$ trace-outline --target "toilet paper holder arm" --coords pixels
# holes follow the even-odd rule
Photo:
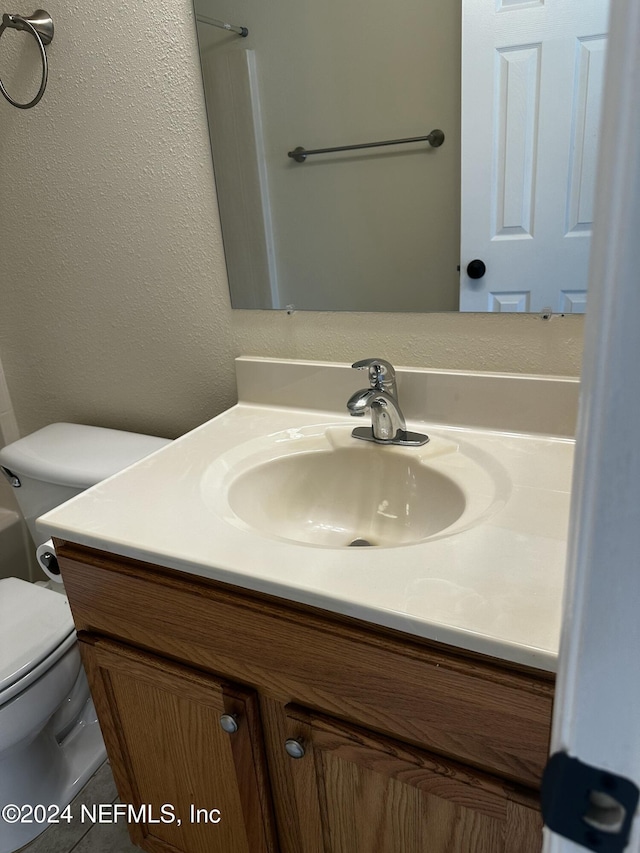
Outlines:
[[[44,565],[52,574],[59,575],[60,571],[57,558],[55,554],[49,551],[45,551],[39,558]]]

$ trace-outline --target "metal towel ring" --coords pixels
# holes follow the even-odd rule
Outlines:
[[[31,33],[37,41],[42,60],[43,70],[41,85],[35,97],[29,103],[19,103],[10,96],[0,79],[0,91],[9,103],[20,109],[28,109],[36,105],[42,97],[46,88],[48,73],[48,63],[44,45],[49,43],[53,40],[54,28],[52,18],[46,11],[38,9],[31,16],[25,17],[18,15],[3,14],[0,26],[0,38],[7,27],[19,30],[25,30]]]

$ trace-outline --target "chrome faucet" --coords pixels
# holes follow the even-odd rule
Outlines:
[[[355,428],[351,433],[354,438],[386,444],[410,446],[422,446],[430,440],[427,435],[407,431],[405,420],[397,399],[397,388],[394,368],[389,362],[376,358],[370,358],[353,363],[352,367],[356,369],[368,369],[370,386],[354,393],[347,402],[347,408],[352,416],[360,417],[370,410],[372,419],[372,428],[362,427]]]

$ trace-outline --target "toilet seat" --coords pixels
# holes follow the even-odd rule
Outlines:
[[[0,579],[0,706],[19,693],[55,663],[75,641],[75,630],[67,598],[59,593],[17,578]]]

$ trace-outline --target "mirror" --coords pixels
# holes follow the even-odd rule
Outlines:
[[[195,0],[195,12],[224,246],[233,307],[300,310],[393,311],[584,311],[586,277],[607,15],[606,0],[462,0],[464,10],[450,0],[356,0],[309,3],[292,0]],[[540,245],[554,228],[556,242]],[[556,22],[551,14],[557,5],[564,7]],[[319,152],[295,158],[296,149]],[[524,39],[522,17],[526,12],[528,31]]]

